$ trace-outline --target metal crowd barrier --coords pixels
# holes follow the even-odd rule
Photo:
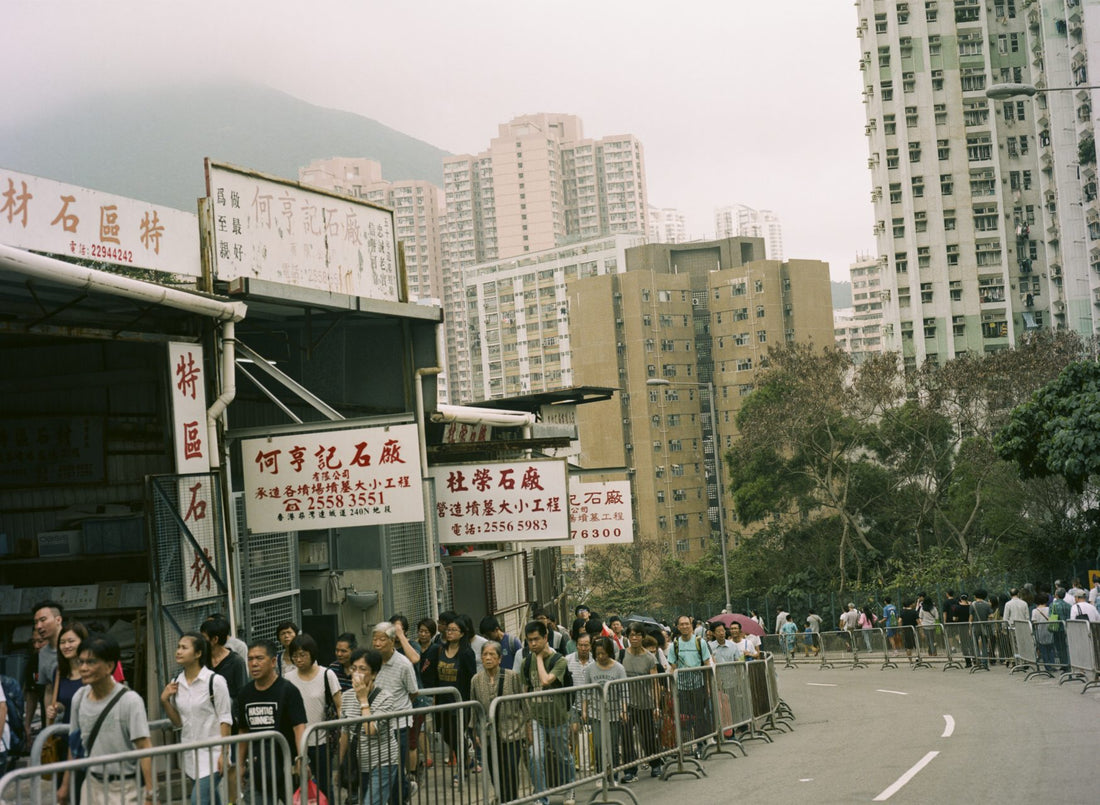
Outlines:
[[[455,702],[307,724],[299,743],[299,781],[311,781],[331,805],[378,801],[403,804],[414,802],[463,803],[488,802],[489,785],[476,770],[479,764],[475,748],[486,746],[486,722],[484,710],[477,701],[460,701]],[[402,722],[410,723],[421,716],[429,730],[437,729],[447,737],[440,741],[429,740],[419,759],[422,769],[409,769],[409,726],[401,726]],[[419,691],[424,695],[458,695],[457,689],[448,687]]]
[[[1038,675],[1053,678],[1054,651],[1053,634],[1047,627],[1047,623],[1033,623],[1029,621],[1014,621],[1013,626],[1013,634],[1015,643],[1014,656],[1015,664],[1011,673],[1021,672],[1025,673],[1025,682]]]
[[[1068,653],[1068,667],[1064,665],[1064,669],[1059,681],[1059,685],[1067,681],[1079,681],[1086,684],[1082,692],[1092,687],[1100,686],[1100,647],[1097,640],[1100,635],[1100,624],[1094,624],[1078,618],[1064,622]]]
[[[55,723],[44,728],[38,733],[31,747],[28,757],[28,765],[33,766],[41,765],[42,752],[47,741],[55,736],[67,738],[71,725],[64,723]],[[151,738],[160,732],[161,738],[159,744],[155,739],[153,743],[158,745],[172,743],[178,730],[168,718],[148,722]]]
[[[170,744],[77,760],[69,760],[44,766],[34,765],[12,771],[0,778],[0,801],[8,805],[50,805],[57,801],[56,791],[67,774],[71,788],[83,776],[81,805],[116,805],[128,796],[142,802],[146,788],[143,763],[148,760],[155,803],[163,805],[190,805],[190,787],[198,783],[187,780],[182,773],[185,756],[199,757],[204,753],[216,765],[216,756],[236,748],[238,758],[249,757],[247,776],[238,775],[239,790],[232,799],[237,802],[264,803],[289,802],[292,794],[292,754],[286,739],[279,732],[261,732],[180,744]]]
[[[821,640],[821,648],[822,668],[831,668],[838,664],[849,664],[854,669],[867,667],[867,663],[862,660],[860,655],[865,649],[864,639],[861,634],[862,630],[837,630],[818,633]]]
[[[573,705],[580,699],[582,714],[592,707],[597,714],[605,712],[603,687],[596,685],[577,685],[573,687],[496,697],[491,703],[489,715],[488,756],[498,803],[504,805],[542,800],[559,793],[566,799],[572,799],[578,786],[600,782],[607,772],[605,767],[613,762],[611,752],[601,751],[596,764],[585,760],[594,758],[593,733],[578,719]],[[523,724],[524,741],[517,740],[517,726]]]

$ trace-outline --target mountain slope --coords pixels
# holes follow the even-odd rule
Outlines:
[[[192,211],[197,197],[204,195],[203,157],[296,180],[298,168],[315,159],[336,156],[363,157],[381,161],[386,179],[424,179],[442,185],[442,159],[447,152],[357,114],[318,107],[266,87],[238,84],[224,87],[206,86],[111,93],[85,99],[56,114],[30,122],[9,121],[0,124],[0,167]]]

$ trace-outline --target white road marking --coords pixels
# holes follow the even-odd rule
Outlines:
[[[887,693],[891,694],[900,695],[908,695],[908,693],[899,691],[883,689],[877,689],[876,693],[877,692]]]
[[[952,736],[955,726],[955,721],[951,715],[944,714],[945,724],[945,729],[941,737],[946,738]]]
[[[939,754],[937,751],[931,751],[900,777],[895,782],[876,797],[872,801],[886,801],[906,784],[933,759]]]
[[[802,778],[798,781],[803,782],[811,782],[815,779],[813,778]]]
[[[835,687],[839,685],[836,684],[828,683],[805,683],[809,686]]]

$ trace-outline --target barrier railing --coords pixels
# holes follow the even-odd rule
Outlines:
[[[1100,624],[1092,624],[1086,620],[1072,619],[1064,623],[1068,654],[1068,665],[1063,665],[1063,672],[1059,679],[1059,685],[1069,681],[1079,681],[1085,683],[1085,690],[1100,684],[1096,679],[1098,666],[1095,639],[1100,633]]]
[[[575,717],[574,705],[581,696],[585,707],[595,706],[600,713],[603,707],[603,689],[596,684],[500,696],[491,702],[489,715],[489,744],[491,768],[495,770],[494,785],[500,780],[497,796],[499,804],[545,801],[551,795],[562,794],[567,801],[573,799],[575,789],[582,785],[599,782],[604,775],[603,760],[611,762],[611,754],[603,753],[600,764],[585,764],[583,759],[592,757],[592,744],[583,745],[590,735]],[[525,754],[521,742],[515,739],[514,726],[524,723]],[[526,777],[521,764],[526,759]]]
[[[477,762],[473,746],[486,746],[486,720],[480,703],[460,700],[449,703],[391,711],[373,712],[368,716],[349,717],[308,724],[299,741],[299,780],[313,786],[333,805],[364,802],[408,803],[422,799],[433,802],[470,803],[487,801],[487,786],[476,772]],[[407,725],[417,716],[428,717],[450,740],[428,742],[421,773],[406,774],[409,746]],[[458,695],[455,688],[423,690],[426,695],[441,694]]]
[[[42,752],[47,741],[55,737],[67,739],[70,729],[70,725],[65,723],[55,723],[44,728],[37,734],[28,755],[28,765],[36,766],[41,764]],[[162,738],[159,744],[166,744],[172,742],[166,738],[173,736],[177,729],[168,718],[148,722],[151,736],[161,733]]]
[[[286,739],[278,732],[261,732],[227,738],[218,738],[184,744],[171,744],[51,764],[30,766],[12,771],[0,778],[0,801],[8,805],[49,805],[58,801],[57,788],[67,782],[71,790],[82,775],[80,802],[84,805],[111,805],[126,801],[142,801],[146,789],[153,792],[153,802],[165,805],[185,805],[191,801],[190,787],[205,784],[215,788],[219,782],[211,776],[197,783],[180,773],[188,756],[195,758],[205,755],[215,769],[218,757],[235,747],[247,775],[238,775],[239,789],[233,800],[259,803],[289,802],[292,791],[292,754]]]
[[[849,631],[845,630],[820,632],[821,646],[822,668],[830,668],[847,663],[853,670],[859,668],[866,668],[868,664],[859,657],[865,648],[864,639],[861,634],[862,630]]]

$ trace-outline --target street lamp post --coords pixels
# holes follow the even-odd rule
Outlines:
[[[725,598],[725,610],[730,613],[732,609],[729,581],[727,548],[722,501],[724,488],[722,483],[721,462],[719,454],[719,442],[717,434],[717,423],[714,407],[714,387],[713,382],[700,383],[682,382],[674,382],[661,378],[651,378],[646,381],[647,386],[678,386],[702,388],[706,388],[708,393],[708,406],[711,426],[710,431],[710,437],[716,484],[718,488],[717,504],[723,579]]]
[[[1062,87],[1039,88],[1032,84],[1014,83],[992,84],[985,92],[986,97],[993,100],[1006,100],[1019,97],[1032,97],[1037,94],[1053,92],[1089,90],[1100,89],[1098,85],[1086,85]]]

